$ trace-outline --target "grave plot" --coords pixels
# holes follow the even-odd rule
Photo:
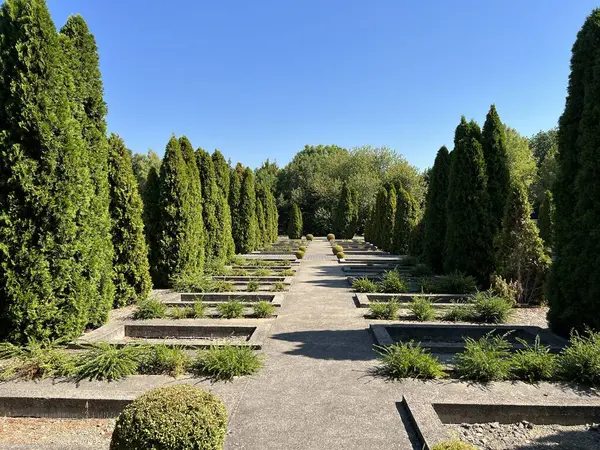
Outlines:
[[[541,450],[551,448],[563,449],[594,450],[600,448],[600,404],[586,404],[582,402],[519,403],[504,402],[491,404],[487,403],[447,403],[443,402],[427,403],[418,402],[412,397],[405,396],[402,401],[402,405],[406,410],[424,449],[430,450],[437,444],[457,439],[474,445],[480,450]]]

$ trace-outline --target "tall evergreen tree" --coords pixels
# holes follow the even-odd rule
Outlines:
[[[351,228],[354,226],[354,208],[351,191],[346,183],[344,181],[341,191],[340,196],[336,210],[334,221],[334,234],[342,239],[351,239],[354,235],[355,228]]]
[[[572,328],[581,330],[587,327],[600,331],[600,316],[596,312],[600,307],[600,284],[594,281],[600,278],[600,266],[597,259],[600,254],[600,241],[596,238],[600,230],[600,206],[597,200],[600,196],[600,180],[597,175],[600,169],[597,151],[600,146],[600,120],[597,110],[600,99],[600,76],[597,69],[600,59],[600,9],[595,9],[587,19],[578,34],[572,50],[571,68],[565,109],[559,121],[557,159],[559,168],[553,191],[556,211],[553,254],[554,258],[549,279],[548,296],[550,307],[548,317],[551,329],[566,336]]]
[[[375,207],[374,205],[370,207],[369,212],[365,225],[364,235],[364,239],[365,241],[373,244],[373,237],[374,221]]]
[[[242,253],[242,242],[244,239],[244,231],[241,224],[241,211],[240,207],[241,197],[241,192],[244,169],[240,162],[238,163],[235,168],[230,174],[230,182],[228,203],[230,207],[232,226],[232,234],[235,246],[235,253]]]
[[[382,249],[385,241],[383,236],[384,232],[383,228],[384,224],[384,217],[388,203],[388,192],[385,187],[381,187],[377,194],[374,212],[372,216],[372,224],[373,244]]]
[[[212,157],[216,179],[216,182],[218,186],[224,194],[226,199],[229,199],[230,179],[231,167],[219,150],[215,150],[212,155]]]
[[[100,323],[104,320],[107,308],[112,307],[115,290],[112,277],[113,249],[111,235],[111,221],[109,213],[108,146],[106,135],[107,128],[105,118],[107,110],[103,95],[103,85],[100,72],[98,51],[94,36],[90,32],[86,23],[80,15],[70,16],[60,32],[59,38],[62,45],[64,60],[72,78],[72,88],[70,96],[75,118],[79,123],[87,152],[86,160],[94,187],[94,193],[90,199],[91,215],[86,218],[90,223],[84,228],[90,233],[86,240],[93,243],[88,247],[90,263],[88,275],[97,288],[91,295],[91,322]]]
[[[426,199],[426,205],[424,219],[424,240],[423,247],[424,259],[436,273],[441,273],[443,269],[445,240],[446,236],[446,205],[448,193],[449,175],[451,163],[451,158],[447,148],[443,145],[438,152],[432,169],[430,174],[429,187]]]
[[[223,206],[219,201],[220,192],[216,182],[213,162],[209,153],[200,148],[196,152],[196,158],[202,189],[202,213],[205,231],[205,256],[207,261],[218,260],[224,260],[226,257],[226,249],[225,245],[226,233],[231,233],[230,227],[228,231],[219,221],[217,217],[217,208]]]
[[[77,94],[69,70],[63,65],[64,59],[55,26],[43,0],[6,0],[0,8],[0,170],[0,334],[12,340],[19,341],[77,337],[89,323],[98,325],[105,319],[112,302],[104,289],[99,293],[97,260],[93,256],[94,251],[103,252],[105,248],[90,229],[95,212],[91,204],[96,188],[90,173],[90,156],[74,113],[79,106],[69,100]],[[110,273],[105,283],[111,284],[112,277]]]
[[[289,222],[288,227],[288,237],[291,239],[300,239],[302,236],[303,226],[303,222],[302,213],[299,207],[296,203],[293,203],[291,209]]]
[[[350,237],[353,238],[355,233],[359,233],[362,229],[362,224],[360,223],[360,219],[359,215],[360,211],[360,207],[358,191],[356,189],[352,189],[351,192],[353,210],[352,211],[352,223],[351,228],[353,231],[353,235]]]
[[[145,186],[143,201],[144,207],[144,222],[149,264],[150,264],[150,272],[153,283],[158,286],[160,283],[160,275],[158,269],[160,258],[160,249],[161,229],[160,225],[161,215],[159,206],[160,196],[160,181],[159,174],[156,167],[151,167],[149,171]]]
[[[265,210],[261,197],[257,195],[256,202],[255,201],[256,209],[257,231],[257,247],[264,248],[268,243],[266,223]],[[259,187],[257,184],[257,190]]]
[[[538,221],[540,236],[543,240],[546,246],[551,248],[553,244],[554,222],[554,216],[555,212],[553,196],[551,191],[546,190],[539,212]]]
[[[408,254],[410,242],[413,235],[413,231],[417,223],[417,207],[415,202],[412,197],[403,187],[399,185],[397,191],[397,198],[395,212],[395,217],[393,231],[391,251],[397,254]]]
[[[232,221],[231,210],[229,204],[230,173],[231,169],[221,153],[216,149],[211,156],[215,177],[215,182],[218,188],[218,196],[217,200],[218,204],[216,208],[216,214],[219,225],[223,232],[222,241],[222,245],[218,252],[228,259],[235,254],[235,246],[232,233]]]
[[[259,234],[258,225],[256,214],[256,200],[255,185],[253,173],[250,168],[246,168],[243,173],[243,178],[240,192],[239,215],[239,234],[240,240],[239,245],[241,253],[248,253],[258,248],[258,238]]]
[[[111,231],[114,249],[113,266],[114,280],[116,292],[114,305],[118,307],[133,303],[146,298],[151,288],[147,250],[143,227],[143,205],[138,190],[138,184],[133,172],[131,154],[120,137],[114,134],[109,138],[109,158],[110,210],[112,225]]]
[[[383,213],[381,217],[381,248],[387,251],[392,251],[393,239],[397,200],[396,190],[394,186],[390,185],[387,189],[386,203],[383,206]]]
[[[492,233],[494,237],[499,233],[504,214],[506,200],[508,196],[510,180],[509,167],[505,137],[505,128],[501,121],[494,105],[492,104],[486,118],[482,132],[482,146],[486,165],[487,185],[490,207],[490,220],[492,227]]]
[[[279,222],[277,206],[275,197],[271,189],[266,189],[266,201],[268,206],[266,216],[269,229],[269,242],[273,243],[277,241],[278,237],[278,222]]]
[[[475,277],[482,284],[489,284],[489,278],[494,269],[493,239],[489,215],[489,200],[484,156],[482,147],[480,143],[481,135],[478,125],[472,120],[469,124],[463,116],[456,130],[450,172],[447,205],[447,217],[445,262],[444,267],[447,272],[459,271]]]

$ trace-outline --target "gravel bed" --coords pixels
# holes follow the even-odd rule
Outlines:
[[[445,425],[454,437],[472,444],[481,450],[546,450],[550,449],[561,450],[600,450],[600,426],[596,424],[576,426],[546,425],[535,425],[524,421],[514,424],[500,424],[496,422],[476,424]]]

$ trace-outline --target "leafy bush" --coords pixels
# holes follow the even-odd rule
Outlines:
[[[300,250],[299,250],[295,252],[295,257],[298,259],[303,259],[303,258],[305,254],[305,252]]]
[[[169,309],[169,316],[174,319],[180,319],[193,318],[194,316],[194,311],[192,307],[174,307]]]
[[[271,275],[272,273],[272,271],[268,269],[264,269],[258,269],[254,271],[252,275],[254,276],[261,277],[266,277]]]
[[[191,358],[187,355],[182,347],[170,347],[163,344],[143,346],[140,351],[141,355],[139,359],[138,372],[142,374],[155,375],[169,375],[173,377],[179,377],[188,371],[191,363]]]
[[[447,441],[438,443],[433,446],[431,450],[479,450],[473,444],[467,443],[463,441],[456,440]]]
[[[0,366],[0,381],[5,381],[15,379],[31,380],[57,376],[70,376],[74,374],[75,370],[75,359],[73,355],[67,353],[61,348],[56,348],[51,344],[45,344],[33,341],[29,341],[27,345],[22,347],[6,342],[0,343],[0,360],[9,360]]]
[[[306,252],[306,246],[301,246],[297,249],[300,251]]]
[[[408,285],[406,280],[402,279],[397,271],[386,271],[381,281],[378,285],[379,292],[386,293],[405,293],[408,289]]]
[[[222,449],[227,429],[227,416],[225,407],[217,397],[197,387],[183,384],[164,386],[148,391],[136,399],[124,409],[117,420],[110,444],[110,450],[156,449],[160,450],[200,449],[215,450]]]
[[[286,285],[284,282],[278,281],[273,284],[271,290],[274,292],[282,292],[286,290]]]
[[[517,338],[520,343],[524,345],[525,349],[517,351],[512,357],[512,369],[513,373],[518,379],[532,383],[537,381],[550,380],[553,378],[556,367],[556,355],[551,354],[548,348],[540,344],[539,334],[535,339],[534,345],[530,346],[527,342],[521,339]]]
[[[343,250],[342,252],[340,252],[336,253],[336,257],[339,259],[344,259],[345,257]]]
[[[334,241],[335,239],[335,235],[332,233],[331,233],[327,235],[327,240],[330,241]]]
[[[411,275],[414,277],[425,277],[432,276],[433,274],[433,270],[428,265],[421,263],[419,263],[414,266],[411,270]]]
[[[466,275],[459,272],[454,272],[453,274],[436,277],[423,278],[420,282],[421,290],[426,293],[466,294],[477,292],[477,281],[471,276]]]
[[[291,276],[295,276],[295,271],[291,269],[284,269],[280,274],[285,277]]]
[[[505,323],[512,312],[512,307],[508,300],[502,297],[495,296],[491,292],[488,291],[484,292],[478,292],[471,297],[470,303],[467,307],[470,315],[470,320],[475,322],[492,323]]]
[[[88,379],[90,380],[106,380],[110,381],[115,380],[122,379],[135,374],[138,369],[139,362],[142,357],[145,349],[137,344],[127,344],[120,348],[111,344],[101,342],[88,345],[89,350],[81,356],[77,362],[77,367],[75,375],[78,380]]]
[[[366,277],[364,277],[359,279],[355,279],[352,284],[352,287],[355,292],[362,293],[372,293],[377,292],[377,285],[372,281]]]
[[[437,357],[432,356],[426,349],[421,348],[419,344],[415,344],[411,341],[410,343],[405,343],[393,344],[389,346],[376,348],[380,360],[382,365],[377,372],[391,379],[415,378],[422,379],[435,379],[445,377],[446,374],[439,362]]]
[[[313,241],[314,239],[314,238],[313,234],[307,234],[306,237],[307,241]]]
[[[269,317],[274,314],[276,307],[270,303],[266,301],[260,301],[253,306],[254,315],[259,318],[264,318]]]
[[[258,291],[260,286],[258,281],[256,280],[249,280],[246,287],[246,291],[250,292],[254,292]]]
[[[374,319],[385,320],[393,320],[397,319],[399,311],[399,303],[394,299],[384,303],[382,302],[371,302],[369,305],[369,309],[370,311],[369,316]]]
[[[136,319],[144,320],[148,319],[165,318],[167,313],[167,308],[165,304],[155,298],[147,298],[137,303],[137,309],[134,315]]]
[[[566,381],[570,381],[583,384],[594,387],[600,386],[600,332],[594,332],[588,331],[585,335],[580,335],[576,333],[572,334],[569,345],[562,351],[557,359],[557,372],[560,378]]]
[[[227,319],[230,319],[242,317],[244,313],[244,305],[239,301],[231,298],[228,302],[217,305],[217,310],[220,316]]]
[[[234,377],[255,374],[262,366],[262,362],[258,355],[250,347],[222,346],[214,346],[207,350],[200,350],[195,365],[197,371],[216,380],[232,380]]]
[[[500,276],[494,275],[491,280],[491,289],[495,294],[508,300],[512,305],[516,305],[523,292],[523,289],[519,281],[513,281],[509,282]]]
[[[504,336],[500,336],[491,332],[476,341],[469,337],[465,338],[466,345],[464,352],[460,353],[455,357],[456,363],[456,371],[460,378],[476,381],[485,382],[506,380],[509,377],[511,369],[510,353],[509,350],[511,346],[506,340]]]
[[[413,300],[409,305],[409,309],[415,318],[419,321],[429,321],[433,320],[437,316],[430,300],[424,297],[420,296],[415,296]]]

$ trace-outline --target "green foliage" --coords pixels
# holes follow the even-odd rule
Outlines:
[[[217,310],[220,316],[227,319],[241,318],[244,314],[244,305],[239,301],[234,299],[230,299],[230,300],[224,303],[217,305]]]
[[[125,146],[123,140],[117,135],[113,134],[109,139],[109,151],[108,176],[110,188],[110,215],[112,222],[112,240],[114,249],[113,262],[113,277],[116,290],[114,303],[116,307],[132,304],[148,296],[151,286],[147,249],[143,229],[143,206],[132,168],[130,152]]]
[[[344,259],[345,257],[345,255],[343,251],[341,252],[336,253],[336,257],[339,259]]]
[[[523,288],[520,298],[516,300],[520,303],[539,304],[544,302],[544,285],[551,261],[545,250],[536,225],[530,218],[531,210],[526,191],[522,184],[513,184],[510,190],[501,233],[498,240],[497,258],[498,272],[506,279],[517,281]]]
[[[154,171],[157,176],[159,173],[161,162],[161,158],[152,150],[150,148],[146,154],[140,154],[138,153],[132,154],[132,161],[133,171],[138,184],[138,190],[144,202],[144,209],[146,209],[146,197],[148,190],[150,187],[148,183],[151,171]],[[148,229],[148,226],[144,218],[145,228]]]
[[[446,441],[438,443],[433,446],[432,450],[479,450],[474,445],[462,441],[456,440],[452,440],[450,441]]]
[[[352,284],[352,287],[355,292],[362,293],[372,293],[377,292],[378,289],[376,284],[368,278],[364,277],[359,279],[355,279]]]
[[[87,379],[91,381],[96,380],[105,380],[110,381],[122,379],[137,373],[139,362],[143,353],[143,348],[136,344],[127,344],[121,348],[107,343],[100,342],[88,345],[89,351],[83,354],[78,362],[76,377],[79,380]]]
[[[151,298],[146,298],[138,302],[136,311],[134,315],[136,319],[144,320],[149,319],[155,319],[162,318],[166,317],[167,313],[167,309],[166,305],[159,300],[155,298],[149,297]]]
[[[307,241],[313,241],[314,239],[314,238],[313,234],[307,234],[306,237]]]
[[[411,276],[416,277],[425,277],[433,275],[433,271],[431,267],[425,264],[421,263],[419,263],[414,266],[411,270]]]
[[[158,286],[160,279],[159,274],[156,269],[160,256],[160,248],[159,244],[161,236],[160,227],[160,210],[159,206],[160,194],[160,180],[159,176],[160,164],[158,170],[154,167],[150,167],[145,186],[145,190],[143,195],[145,232],[148,251],[148,258],[153,285]]]
[[[243,235],[241,227],[241,216],[242,212],[240,208],[241,203],[241,190],[244,173],[244,168],[242,164],[238,162],[235,168],[231,170],[229,179],[230,179],[228,202],[230,208],[232,223],[232,235],[235,246],[235,253],[241,253],[241,242]]]
[[[417,224],[417,206],[411,196],[402,186],[398,186],[395,192],[397,192],[397,198],[395,210],[395,215],[392,240],[390,250],[397,254],[407,254],[409,250],[410,239]]]
[[[536,161],[529,146],[529,141],[526,137],[522,136],[514,129],[504,125],[505,133],[505,140],[509,169],[510,179],[510,183],[521,182],[529,189],[537,177],[537,170]]]
[[[490,290],[494,293],[501,297],[506,299],[510,304],[515,305],[517,304],[517,300],[521,297],[522,289],[518,281],[513,281],[509,282],[499,276],[495,275],[492,277]]]
[[[478,125],[474,122],[467,123],[463,116],[455,134],[455,147],[452,153],[447,205],[447,224],[445,244],[445,260],[444,267],[447,272],[461,271],[473,276],[481,283],[487,283],[494,268],[493,237],[490,225],[489,199],[485,163],[482,147],[480,143],[481,135]]]
[[[501,381],[509,378],[511,369],[510,352],[509,353],[510,345],[503,336],[497,335],[492,332],[477,340],[467,337],[465,339],[466,345],[464,351],[455,357],[456,367],[456,371],[459,377],[464,379],[486,383],[492,381]]]
[[[306,252],[306,246],[301,246],[297,249],[304,252]]]
[[[505,138],[505,129],[500,119],[495,106],[492,104],[486,118],[482,132],[482,140],[481,140],[486,167],[487,181],[487,187],[490,205],[489,212],[489,218],[492,228],[492,235],[497,235],[501,227],[508,196],[510,180],[509,166]]]
[[[197,319],[204,318],[206,315],[206,305],[200,300],[194,302],[192,309],[193,309],[193,318]]]
[[[421,348],[419,344],[415,344],[411,341],[410,343],[393,344],[389,346],[376,348],[381,366],[377,371],[382,375],[394,380],[398,380],[406,378],[429,379],[437,379],[447,376],[437,358],[431,355],[427,349]]]
[[[186,319],[194,317],[194,311],[192,307],[182,306],[184,307],[177,307],[169,308],[167,313],[170,318],[175,319]]]
[[[458,306],[453,306],[444,313],[442,320],[446,321],[455,322],[467,322],[471,321],[472,317],[472,310],[465,306],[460,306],[456,305]]]
[[[399,310],[399,304],[396,299],[392,299],[387,302],[371,302],[369,305],[369,317],[374,319],[385,320],[394,320],[398,318]]]
[[[246,291],[250,292],[254,292],[259,290],[260,285],[258,280],[249,280],[246,287]]]
[[[423,253],[425,232],[424,233],[424,228],[425,224],[422,218],[420,219],[412,229],[409,237],[409,241],[408,254],[417,258],[421,258]]]
[[[195,365],[198,372],[219,381],[231,381],[234,377],[239,376],[251,375],[257,372],[262,366],[262,361],[255,351],[248,347],[224,346],[214,346],[207,350],[199,351]]]
[[[350,239],[354,236],[356,229],[352,227],[356,226],[352,194],[346,182],[343,182],[338,204],[335,212],[334,221],[334,231],[341,239]]]
[[[327,236],[327,240],[330,241],[334,241],[335,239],[335,235],[333,233],[329,233]]]
[[[0,285],[0,336],[24,343],[29,338],[37,340],[78,337],[88,325],[100,325],[106,318],[113,301],[114,289],[112,282],[112,249],[109,230],[106,146],[105,137],[97,131],[104,125],[104,113],[101,92],[91,92],[95,80],[89,79],[89,89],[84,78],[73,79],[71,66],[76,62],[62,52],[55,26],[44,0],[7,0],[0,7],[0,123]],[[81,109],[80,101],[92,95],[99,103],[90,104],[94,113],[99,112],[98,121],[92,122]],[[79,51],[92,59],[82,62],[88,75],[94,74],[93,54],[73,45],[73,58]],[[97,146],[89,147],[92,138],[98,138]]]
[[[257,248],[263,248],[269,243],[269,239],[267,233],[266,223],[265,210],[259,196],[257,195],[255,206],[256,206],[256,212],[255,210],[257,225]],[[257,191],[259,188],[257,185]]]
[[[285,283],[280,281],[274,283],[271,290],[274,292],[282,292],[287,290],[287,287]]]
[[[225,159],[221,152],[217,148],[211,156],[213,163],[215,175],[216,183],[221,192],[223,193],[226,199],[229,199],[230,191],[230,184],[231,168],[229,164]]]
[[[300,239],[302,235],[303,225],[303,221],[302,212],[296,203],[292,205],[290,217],[287,230],[288,232],[288,237],[291,239]]]
[[[557,360],[557,373],[563,380],[571,382],[579,383],[593,387],[600,387],[600,333],[587,331],[584,335],[580,335],[576,332],[572,334],[569,345],[562,351]]]
[[[408,285],[407,281],[400,277],[400,275],[397,271],[393,270],[391,271],[386,271],[383,276],[381,281],[378,284],[378,288],[379,292],[386,293],[404,293],[408,291]]]
[[[243,173],[240,194],[240,199],[238,215],[238,224],[239,228],[234,236],[235,242],[237,247],[236,250],[241,253],[248,253],[258,248],[258,224],[256,214],[256,197],[254,179],[253,174],[250,168],[246,168]]]
[[[295,276],[295,271],[291,269],[286,269],[280,272],[281,276],[287,277],[291,276]]]
[[[519,379],[531,383],[539,381],[544,381],[553,379],[556,368],[556,356],[550,353],[547,347],[541,345],[539,335],[535,339],[533,347],[525,341],[517,338],[521,344],[526,348],[519,350],[511,357],[512,367],[512,373]]]
[[[18,380],[32,380],[58,376],[72,376],[75,372],[75,360],[73,356],[66,353],[63,349],[55,348],[51,344],[29,341],[27,345],[21,347],[8,342],[4,342],[0,343],[0,360],[6,360],[0,367],[0,381]]]
[[[547,247],[552,247],[554,228],[554,220],[555,210],[553,197],[551,191],[547,190],[544,195],[542,203],[540,207],[537,224],[539,228],[539,234]]]
[[[420,279],[420,286],[422,291],[426,293],[432,293],[461,294],[465,294],[477,292],[477,285],[476,281],[473,277],[460,272],[455,272],[448,275]]]
[[[209,276],[195,273],[176,274],[171,280],[172,289],[177,292],[203,293],[208,292],[220,292],[217,288],[218,282],[213,279]]]
[[[138,371],[140,374],[155,375],[168,375],[176,378],[185,374],[191,366],[191,359],[182,347],[172,347],[162,344],[143,346],[140,352]]]
[[[435,311],[432,305],[430,300],[424,297],[420,296],[415,296],[409,306],[410,311],[417,321],[431,321],[435,319],[436,315]]]
[[[222,450],[227,428],[227,414],[223,404],[216,396],[197,387],[183,384],[156,388],[145,393],[136,399],[124,409],[117,420],[110,444],[110,450],[122,450],[143,449],[166,450],[193,449]]]
[[[505,323],[512,312],[512,306],[509,300],[502,297],[496,296],[488,291],[484,292],[478,292],[470,298],[470,303],[467,307],[470,321],[496,324]]]
[[[295,257],[298,259],[303,259],[305,254],[305,252],[300,250],[299,250],[295,252]]]
[[[338,252],[343,252],[343,247],[341,245],[337,245],[337,244],[332,246],[332,253],[335,254],[340,253]]]
[[[394,233],[394,225],[396,214],[397,196],[395,187],[392,185],[387,189],[387,193],[384,197],[384,202],[382,208],[382,213],[380,216],[379,232],[380,246],[383,250],[391,251],[393,247]]]
[[[276,307],[269,302],[265,301],[261,301],[253,305],[254,316],[260,318],[264,318],[272,316],[275,313]]]

